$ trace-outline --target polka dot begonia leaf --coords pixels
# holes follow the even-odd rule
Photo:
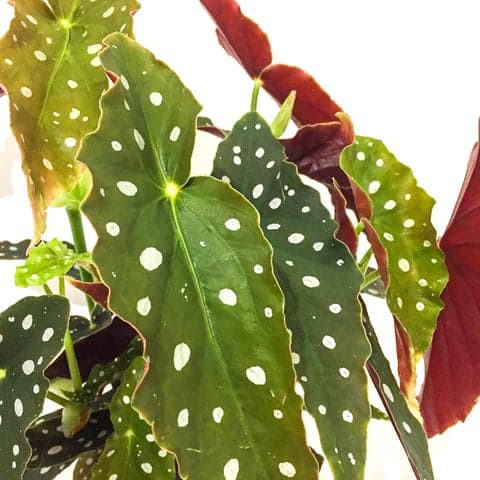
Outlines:
[[[283,314],[283,297],[271,270],[271,250],[259,227],[257,213],[243,197],[222,182],[210,177],[188,178],[199,105],[177,76],[142,47],[119,33],[104,40],[109,47],[100,55],[105,68],[116,73],[120,79],[101,99],[102,116],[98,131],[85,139],[79,158],[87,164],[93,175],[93,189],[83,208],[100,237],[92,255],[103,280],[110,288],[109,306],[114,312],[134,325],[144,339],[149,368],[133,399],[136,409],[151,426],[158,446],[177,455],[181,476],[199,480],[248,478],[269,479],[295,475],[306,480],[317,479],[318,466],[305,442],[305,431],[301,420],[302,400],[295,393],[295,375],[290,361],[289,338]],[[259,264],[265,273],[258,275],[253,269]],[[276,410],[283,411],[281,421],[273,415]]]
[[[132,400],[134,391],[137,385],[141,380],[145,369],[146,363],[142,357],[137,357],[126,370],[122,383],[116,392],[110,404],[110,415],[114,431],[107,440],[102,454],[93,470],[92,480],[101,480],[112,478],[135,480],[143,480],[149,476],[161,480],[176,479],[175,458],[157,445],[151,428],[138,414],[132,407]]]
[[[107,79],[101,67],[98,54],[102,47],[102,39],[111,32],[120,31],[130,34],[132,29],[131,11],[138,9],[139,5],[136,0],[126,0],[120,4],[108,0],[86,1],[57,0],[51,3],[38,0],[16,0],[15,5],[15,15],[6,34],[0,41],[0,84],[6,88],[10,101],[11,123],[13,131],[22,151],[23,167],[26,177],[35,223],[32,244],[36,244],[45,228],[45,210],[59,194],[73,187],[79,178],[82,169],[75,159],[82,138],[86,133],[95,129],[99,117],[98,101],[101,93],[107,86]]]
[[[2,260],[25,259],[27,255],[26,251],[30,243],[30,240],[22,240],[22,241],[15,243],[8,241],[4,241],[0,242],[0,259]]]
[[[41,417],[27,432],[27,437],[32,449],[32,456],[27,466],[28,471],[38,471],[42,476],[58,465],[67,464],[83,454],[99,448],[103,448],[106,440],[113,430],[108,409],[102,409],[93,412],[83,429],[71,438],[65,438],[62,427],[62,409]],[[45,477],[41,476],[37,478],[43,479]]]
[[[25,263],[16,268],[15,277],[15,282],[17,286],[24,287],[43,285],[50,280],[59,277],[65,276],[70,269],[77,263],[90,263],[90,254],[86,253],[78,254],[73,250],[69,249],[64,243],[55,238],[46,243],[42,242],[31,249]]]
[[[361,214],[373,227],[380,243],[387,255],[386,263],[382,259],[382,253],[375,247],[374,251],[387,288],[387,301],[391,311],[404,327],[410,338],[416,360],[428,349],[436,326],[436,319],[443,306],[440,295],[448,280],[443,254],[437,246],[436,232],[431,222],[431,213],[434,202],[423,189],[419,187],[410,169],[399,162],[381,141],[367,137],[356,137],[355,143],[343,151],[341,157],[341,166],[361,190],[358,194],[366,195],[368,199],[368,206]]]
[[[75,469],[73,475],[73,480],[91,480],[93,474],[93,470],[104,448],[100,448],[83,454],[79,457],[75,465]]]
[[[422,426],[416,417],[412,414],[404,397],[400,390],[391,370],[390,365],[382,351],[374,330],[368,318],[364,316],[364,323],[372,349],[372,354],[368,363],[368,368],[374,384],[406,453],[416,477],[419,480],[434,480],[426,436]]]
[[[346,246],[334,237],[337,226],[321,203],[319,193],[301,181],[295,165],[286,161],[282,145],[276,140],[265,121],[257,113],[248,113],[236,124],[231,133],[219,146],[214,165],[214,175],[229,183],[253,203],[259,212],[264,233],[272,245],[274,270],[285,296],[285,308],[288,327],[292,330],[293,362],[305,394],[306,408],[316,418],[323,450],[337,479],[363,479],[366,450],[366,430],[370,415],[367,393],[367,381],[364,367],[370,350],[361,322],[361,311],[358,297],[362,277]],[[256,275],[263,276],[263,265],[254,265]]]
[[[74,460],[65,463],[61,463],[50,467],[45,467],[37,469],[27,469],[24,474],[22,480],[53,480],[57,478],[64,469],[68,468],[72,464]]]
[[[69,304],[65,298],[56,296],[45,296],[41,297],[27,297],[0,314],[0,435],[2,439],[0,443],[0,479],[5,480],[20,480],[32,452],[25,436],[25,432],[31,423],[40,415],[48,387],[48,382],[43,373],[44,369],[62,349],[65,330],[68,324]]]

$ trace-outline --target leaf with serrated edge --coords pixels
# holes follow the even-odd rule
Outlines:
[[[434,477],[431,464],[426,436],[422,426],[409,409],[406,401],[401,392],[391,371],[389,363],[382,351],[374,330],[367,316],[365,314],[364,323],[372,349],[372,354],[367,365],[370,375],[375,386],[408,457],[417,480],[433,480]]]
[[[207,177],[192,179],[187,184],[199,105],[174,73],[145,50],[123,35],[117,34],[105,39],[109,47],[101,56],[104,67],[119,74],[119,82],[101,99],[102,117],[98,131],[86,139],[80,156],[90,167],[95,182],[92,192],[84,207],[100,238],[93,254],[103,280],[111,289],[110,308],[133,324],[145,339],[145,354],[150,358],[149,369],[134,398],[135,407],[152,426],[158,444],[178,457],[181,475],[194,477],[199,480],[224,477],[230,480],[239,475],[246,478],[267,479],[296,475],[307,480],[317,478],[318,467],[305,442],[305,433],[301,418],[301,400],[294,392],[294,372],[290,361],[289,338],[283,315],[283,298],[271,270],[271,251],[259,228],[257,213],[243,197],[218,180]],[[253,270],[255,264],[263,264],[264,274],[260,277]],[[122,150],[112,149],[112,142],[121,142]],[[273,416],[276,410],[282,410],[282,421]],[[272,308],[272,315],[265,316],[265,308]]]
[[[443,305],[440,299],[440,295],[448,280],[443,254],[437,247],[436,233],[430,219],[434,201],[424,190],[419,187],[410,169],[396,160],[394,156],[381,141],[367,137],[356,137],[355,143],[343,151],[341,157],[341,167],[353,180],[361,190],[359,194],[368,198],[368,205],[359,213],[371,223],[382,246],[387,254],[386,265],[378,265],[387,286],[387,300],[390,310],[401,323],[410,336],[416,359],[429,347],[436,324],[436,319]],[[378,249],[373,248],[378,261]]]
[[[20,479],[31,454],[31,449],[25,437],[25,432],[29,425],[40,415],[48,387],[48,382],[43,373],[44,369],[63,348],[63,339],[68,322],[69,304],[65,298],[56,296],[45,296],[41,297],[27,297],[0,314],[0,433],[2,440],[0,444],[0,479],[5,480],[13,480]]]
[[[131,402],[135,388],[142,378],[146,364],[145,360],[141,357],[137,357],[128,368],[124,375],[123,381],[112,399],[110,406],[110,415],[115,430],[107,440],[103,452],[94,469],[92,480],[102,480],[116,475],[119,479],[143,480],[149,473],[160,480],[175,479],[175,464],[174,457],[158,447],[155,441],[151,428],[138,414],[132,407]]]
[[[319,193],[314,189],[302,183],[294,164],[284,161],[285,155],[282,146],[274,137],[265,121],[257,113],[249,113],[239,121],[225,141],[220,144],[214,164],[214,175],[227,181],[255,205],[259,212],[263,229],[274,250],[273,260],[275,272],[285,296],[287,324],[293,333],[294,364],[305,391],[306,407],[316,419],[323,448],[337,479],[362,479],[366,453],[366,430],[370,415],[364,367],[369,353],[369,346],[361,322],[361,312],[358,297],[362,276],[346,246],[333,237],[337,226],[321,203]],[[263,275],[261,266],[257,265],[253,269],[259,276]],[[266,308],[265,315],[271,314]]]
[[[45,228],[45,210],[57,196],[75,185],[82,169],[75,159],[82,137],[96,127],[99,114],[98,101],[102,92],[107,86],[107,79],[101,68],[98,53],[102,46],[102,39],[111,32],[120,31],[131,34],[132,22],[130,12],[139,6],[136,0],[127,0],[120,5],[112,5],[111,0],[99,0],[93,3],[89,0],[55,0],[48,3],[38,0],[16,0],[15,5],[15,15],[6,34],[0,41],[0,84],[6,87],[10,101],[11,125],[22,152],[23,162],[35,223],[32,244],[36,244]]]

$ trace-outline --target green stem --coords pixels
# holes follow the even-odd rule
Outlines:
[[[363,281],[361,285],[361,290],[363,290],[380,278],[381,276],[380,272],[377,270],[373,270],[365,276]]]
[[[359,233],[362,233],[364,229],[364,225],[362,221],[361,221],[356,225],[355,230],[355,234],[356,232],[357,236],[361,234]]]
[[[364,276],[366,272],[368,267],[368,264],[373,254],[373,252],[372,248],[369,248],[358,262],[358,267]]]
[[[47,295],[52,295],[53,293],[53,292],[46,282],[45,284],[42,285],[42,286],[44,290]]]
[[[88,252],[85,238],[81,213],[80,210],[66,209],[72,233],[72,235],[76,253],[83,253]],[[80,277],[83,282],[92,282],[93,279],[90,273],[80,267]],[[87,294],[86,297],[87,303],[90,314],[93,312],[95,305],[92,299]]]
[[[69,401],[66,399],[52,392],[47,392],[47,393],[46,397],[50,400],[64,407],[68,404]]]
[[[62,276],[58,278],[58,283],[59,295],[64,296],[65,296],[65,281],[63,276]]]
[[[257,106],[260,89],[261,88],[263,83],[261,79],[257,78],[256,78],[254,82],[254,85],[251,100],[251,104],[250,108],[251,112],[256,112],[257,110]]]
[[[70,332],[68,327],[64,337],[64,347],[70,374],[74,389],[77,393],[82,391],[82,381],[79,367],[77,359],[75,353],[74,346]]]

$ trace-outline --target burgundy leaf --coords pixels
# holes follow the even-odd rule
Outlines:
[[[358,246],[358,237],[350,219],[347,214],[346,210],[347,202],[341,191],[339,186],[335,180],[333,187],[330,189],[332,201],[335,212],[335,220],[338,225],[338,230],[334,233],[337,238],[347,245],[353,256],[356,254]]]
[[[256,78],[264,68],[271,64],[272,60],[271,48],[268,38],[255,22],[243,15],[237,2],[233,0],[200,0],[211,16],[217,26],[217,35],[220,43],[225,50],[241,64],[252,78]]]
[[[90,282],[84,282],[70,277],[66,277],[69,283],[84,293],[90,296],[94,301],[102,306],[107,309],[108,307],[108,302],[109,290],[107,286],[102,283]]]
[[[430,352],[426,359],[426,377],[420,400],[421,411],[425,421],[425,428],[429,437],[441,433],[459,421],[464,421],[475,404],[480,393],[480,241],[479,233],[480,223],[480,158],[479,144],[476,143],[471,155],[464,183],[448,226],[440,244],[446,255],[446,263],[450,276],[450,280],[442,296],[445,306],[439,317]]]

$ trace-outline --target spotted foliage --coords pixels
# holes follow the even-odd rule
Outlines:
[[[411,412],[405,399],[401,392],[391,371],[389,362],[384,355],[368,316],[364,315],[364,323],[372,349],[372,353],[368,363],[368,370],[389,417],[405,450],[417,480],[434,480],[426,436],[422,426]]]
[[[440,295],[447,282],[448,276],[444,261],[444,256],[437,246],[436,233],[430,219],[434,201],[418,185],[410,169],[396,160],[381,141],[366,137],[357,137],[355,143],[343,151],[341,158],[341,166],[359,187],[356,192],[356,203],[361,215],[372,225],[380,244],[374,250],[385,284],[388,285],[387,300],[390,309],[409,334],[416,358],[426,351],[430,344],[435,327],[437,317],[443,305],[440,299]],[[388,256],[383,261],[381,248]]]
[[[8,260],[12,259],[15,260],[20,259],[24,259],[28,256],[26,252],[31,240],[22,240],[22,241],[14,243],[15,242],[5,241],[0,242],[0,260]]]
[[[105,67],[118,75],[120,81],[101,99],[102,119],[98,131],[86,139],[80,155],[93,172],[94,188],[84,208],[99,236],[93,255],[103,280],[111,289],[110,308],[137,328],[145,341],[145,354],[150,360],[148,372],[134,396],[135,407],[152,426],[158,446],[177,454],[181,474],[202,480],[222,477],[232,480],[238,477],[265,479],[294,475],[307,480],[317,478],[318,466],[305,442],[305,433],[301,418],[301,400],[294,392],[294,373],[290,360],[289,338],[283,315],[283,297],[271,270],[271,251],[259,228],[257,212],[242,196],[218,180],[206,177],[188,180],[199,105],[174,73],[145,50],[123,35],[117,34],[106,38],[109,48],[100,55]],[[256,274],[253,267],[262,264],[263,275]],[[275,416],[276,410],[282,411],[282,420]]]
[[[103,450],[103,448],[99,448],[85,453],[79,456],[77,461],[75,465],[73,476],[73,480],[92,480],[93,470],[95,465]]]
[[[321,203],[318,192],[302,183],[295,165],[286,161],[282,146],[274,137],[265,121],[257,113],[249,113],[237,123],[229,136],[219,146],[214,165],[214,175],[229,183],[255,205],[260,214],[262,228],[274,251],[273,260],[275,273],[285,295],[287,324],[293,333],[293,361],[304,390],[307,409],[314,415],[319,428],[322,446],[337,479],[362,479],[366,452],[366,428],[370,416],[364,367],[369,353],[369,346],[363,330],[358,295],[362,277],[346,246],[333,236],[337,226]],[[254,265],[256,275],[263,275],[263,265]],[[271,315],[271,309],[265,308],[265,316]]]
[[[102,480],[106,478],[113,478],[135,480],[143,480],[148,474],[160,480],[175,479],[176,474],[174,457],[158,447],[150,426],[140,418],[137,412],[133,409],[131,404],[135,388],[142,378],[146,364],[145,360],[141,357],[137,357],[131,364],[125,373],[123,381],[110,403],[110,417],[115,429],[112,435],[108,438],[103,451],[93,471],[92,480]]]
[[[60,351],[63,346],[63,338],[68,322],[69,305],[65,298],[53,296],[27,297],[0,314],[0,433],[2,440],[0,444],[0,479],[11,480],[20,479],[31,454],[31,449],[25,437],[27,427],[40,415],[49,383],[43,374],[45,368]]]
[[[23,164],[34,215],[35,226],[32,243],[36,244],[45,228],[45,210],[59,194],[75,185],[82,170],[75,159],[82,137],[96,126],[99,114],[98,103],[100,95],[107,85],[107,79],[101,68],[98,53],[102,48],[102,40],[107,34],[119,30],[131,34],[132,24],[130,12],[138,8],[137,0],[127,0],[118,6],[110,0],[100,0],[93,2],[86,0],[60,0],[48,3],[40,0],[16,0],[15,5],[15,15],[6,34],[0,41],[0,83],[6,88],[10,100],[11,122],[13,131],[22,150]]]
[[[61,472],[70,466],[73,462],[73,460],[48,467],[43,467],[36,469],[27,469],[23,475],[22,480],[54,480],[59,476]]]

